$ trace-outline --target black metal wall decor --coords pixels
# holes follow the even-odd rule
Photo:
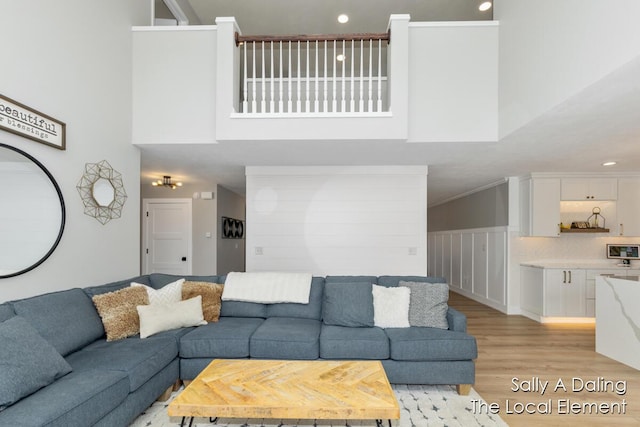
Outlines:
[[[231,239],[240,239],[244,238],[244,221],[236,219],[222,216],[222,238]]]

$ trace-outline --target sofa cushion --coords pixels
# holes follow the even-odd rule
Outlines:
[[[281,317],[304,318],[320,320],[322,316],[322,304],[324,284],[324,278],[320,277],[313,277],[312,280],[308,304],[286,303],[271,304],[267,305],[267,317]],[[225,300],[225,304],[229,303]]]
[[[373,285],[372,287],[374,311],[374,325],[383,328],[401,328],[410,326],[409,321],[410,289],[405,287],[388,287]]]
[[[129,391],[133,392],[176,358],[178,354],[178,346],[175,338],[168,336],[162,337],[158,336],[143,340],[133,337],[113,342],[102,340],[93,343],[81,350],[70,355],[66,359],[73,368],[74,372],[98,369],[121,371],[127,374],[129,381]]]
[[[161,332],[186,327],[198,326],[208,324],[204,319],[202,308],[202,297],[199,295],[196,297],[186,300],[168,304],[160,304],[140,305],[136,307],[140,318],[140,338],[143,339]]]
[[[328,325],[352,327],[370,327],[374,326],[374,310],[373,303],[372,286],[371,282],[337,282],[334,281],[325,283],[323,306],[323,322]]]
[[[321,330],[320,341],[320,358],[327,359],[370,359],[377,360],[389,358],[389,341],[387,336],[381,328],[374,327],[368,328],[363,327],[357,328],[327,325],[323,325]]]
[[[434,276],[381,276],[377,278],[377,284],[382,286],[391,287],[399,286],[400,281],[422,282],[431,283],[446,283],[446,279],[444,277]]]
[[[410,282],[400,281],[399,287],[408,287],[411,291],[409,313],[409,322],[411,326],[428,327],[433,327],[443,329],[448,329],[447,314],[448,307],[449,287],[447,283],[438,283]]]
[[[221,311],[220,315],[224,317],[260,318],[263,319],[267,317],[267,305],[265,304],[235,301],[223,301],[221,307]]]
[[[126,375],[122,372],[107,370],[90,370],[79,372],[73,372],[61,378],[45,388],[23,399],[0,413],[0,426],[43,426],[52,427],[91,426],[123,402],[129,394],[129,385]]]
[[[313,319],[288,318],[274,317],[265,320],[253,334],[250,341],[250,356],[254,358],[273,359],[314,360],[319,357],[319,339],[321,322]]]
[[[341,276],[326,276],[325,283],[362,283],[377,284],[377,276],[353,276],[343,275]]]
[[[5,304],[0,304],[0,322],[2,322],[16,315],[12,307],[9,303],[3,303]]]
[[[221,305],[221,296],[223,291],[224,285],[215,283],[196,281],[184,281],[182,288],[182,299],[185,300],[192,298],[196,296],[201,296],[202,300],[202,308],[204,319],[208,322],[216,322],[219,320]]]
[[[158,273],[153,273],[149,275],[150,285],[151,286],[156,289],[160,289],[170,283],[183,278],[187,281],[198,281],[216,283],[224,283],[223,276],[213,275],[177,275]]]
[[[0,411],[26,396],[50,384],[59,378],[71,372],[72,368],[56,350],[53,346],[41,337],[38,333],[26,320],[19,316],[15,316],[0,324],[0,373]]]
[[[91,298],[96,295],[97,295],[109,292],[113,292],[130,286],[132,282],[134,282],[146,285],[150,285],[150,275],[144,275],[142,276],[138,276],[127,279],[109,283],[101,285],[83,288],[84,292]]]
[[[92,301],[82,289],[71,289],[63,291],[45,294],[17,301],[12,303],[15,313],[26,319],[38,332],[44,338],[55,347],[60,354],[64,356],[100,338],[104,335],[103,325]]]
[[[185,358],[244,358],[249,356],[249,344],[251,336],[264,320],[257,318],[227,317],[221,317],[219,322],[211,323],[197,328],[184,335],[180,340],[180,357]]]
[[[167,284],[161,288],[157,289],[146,285],[134,282],[130,283],[132,287],[143,287],[147,292],[149,299],[149,304],[167,304],[181,301],[182,297],[182,286],[186,279],[182,278]]]
[[[455,360],[470,360],[477,357],[477,348],[475,338],[465,333],[433,328],[409,327],[411,328],[393,328],[385,330],[390,342],[390,357],[395,360],[410,361],[432,361]]]
[[[113,341],[125,338],[139,333],[140,329],[139,316],[136,307],[139,305],[147,305],[149,302],[147,291],[142,287],[134,287],[132,286],[111,292],[94,296],[92,299],[101,319],[106,335],[107,341]]]

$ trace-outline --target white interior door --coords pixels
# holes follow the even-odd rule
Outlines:
[[[143,243],[142,248],[143,274],[160,273],[183,275],[190,275],[192,271],[192,199],[143,199]]]

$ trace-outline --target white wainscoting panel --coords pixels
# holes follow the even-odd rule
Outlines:
[[[427,167],[247,167],[247,190],[246,263],[247,271],[302,271],[320,275],[364,274],[369,275],[425,275],[427,271],[426,197]]]
[[[443,231],[428,233],[428,240],[433,243],[432,250],[436,252],[430,256],[429,261],[437,263],[433,267],[429,264],[429,271],[446,278],[452,290],[503,312],[507,313],[508,289],[507,285],[508,231],[507,227],[492,227],[480,229]]]

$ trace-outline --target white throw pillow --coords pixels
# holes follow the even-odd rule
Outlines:
[[[133,282],[132,281],[131,286],[143,286],[147,291],[149,299],[149,303],[152,305],[157,304],[165,304],[182,301],[182,285],[186,280],[183,278],[170,283],[159,289],[155,289],[146,285]]]
[[[160,332],[185,327],[207,325],[202,312],[201,295],[187,300],[166,304],[144,305],[136,306],[140,320],[140,338],[145,338]]]
[[[388,287],[372,285],[372,289],[374,309],[374,326],[382,328],[410,328],[409,317],[410,297],[411,293],[410,289],[405,287]]]

